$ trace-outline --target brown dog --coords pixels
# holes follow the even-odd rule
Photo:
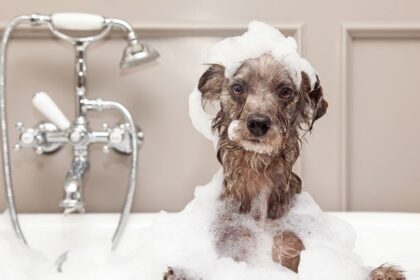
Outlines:
[[[308,74],[304,72],[298,73],[301,82],[299,88],[294,82],[292,74],[282,63],[267,53],[258,57],[244,61],[231,78],[225,77],[225,68],[221,65],[211,65],[200,79],[198,88],[202,94],[203,107],[210,101],[220,102],[220,109],[213,122],[213,130],[218,133],[220,139],[218,145],[217,158],[223,167],[224,175],[224,190],[220,197],[223,204],[214,223],[215,244],[219,255],[233,258],[239,261],[247,261],[255,252],[248,250],[255,241],[255,237],[250,229],[234,222],[238,215],[249,215],[263,227],[270,231],[270,224],[284,215],[293,206],[295,194],[301,193],[301,179],[291,170],[300,153],[302,133],[310,131],[315,121],[325,114],[328,104],[324,99],[319,79],[312,88]],[[298,273],[301,250],[304,250],[304,244],[294,232],[285,231],[274,234],[271,259]],[[370,279],[406,279],[398,268],[381,266],[370,273]],[[185,273],[170,269],[165,275],[164,279],[190,279]]]

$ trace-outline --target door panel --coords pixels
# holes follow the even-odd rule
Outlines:
[[[355,210],[374,210],[379,208],[391,211],[419,211],[419,198],[415,194],[419,192],[420,173],[418,169],[420,165],[419,139],[420,131],[419,98],[420,90],[420,40],[407,38],[373,39],[358,39],[353,42],[352,53],[351,90],[348,97],[349,103],[348,117],[349,129],[349,193],[350,209]]]

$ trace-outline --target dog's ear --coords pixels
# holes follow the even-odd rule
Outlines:
[[[310,101],[312,112],[312,119],[310,125],[310,129],[311,129],[315,121],[322,117],[326,113],[328,106],[328,102],[324,100],[323,92],[318,75],[316,77],[317,79],[314,86],[314,89],[311,90],[311,82],[309,77],[306,73],[302,71],[301,74],[302,78],[301,87],[301,91],[303,94],[307,94]]]
[[[225,67],[221,65],[217,64],[212,64],[201,77],[199,81],[198,88],[202,94],[202,98],[203,102],[210,101],[218,100],[222,91],[224,79],[225,79]]]
[[[317,80],[313,89],[314,90],[310,91],[309,96],[314,103],[315,104],[315,108],[313,122],[320,118],[321,117],[326,113],[328,107],[328,103],[324,98],[323,94],[323,90],[320,84],[320,81],[318,75],[316,76]]]

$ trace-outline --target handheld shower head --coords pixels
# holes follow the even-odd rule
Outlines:
[[[146,44],[141,44],[136,41],[138,40],[129,41],[129,44],[124,50],[123,56],[120,63],[120,68],[128,68],[140,65],[154,60],[159,57],[159,53],[154,49],[150,46]]]

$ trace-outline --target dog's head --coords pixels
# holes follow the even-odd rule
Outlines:
[[[230,79],[225,76],[225,69],[222,65],[212,64],[200,78],[198,88],[202,94],[203,105],[210,101],[218,101],[220,105],[220,110],[213,122],[213,129],[217,131],[221,138],[226,137],[246,150],[262,154],[273,154],[287,148],[291,139],[299,140],[299,130],[311,130],[314,122],[325,114],[328,104],[323,98],[322,90],[318,78],[312,90],[310,78],[307,73],[301,71],[300,83],[298,87],[292,78],[295,73],[291,73],[290,67],[266,53],[256,58],[249,59],[243,62]]]

